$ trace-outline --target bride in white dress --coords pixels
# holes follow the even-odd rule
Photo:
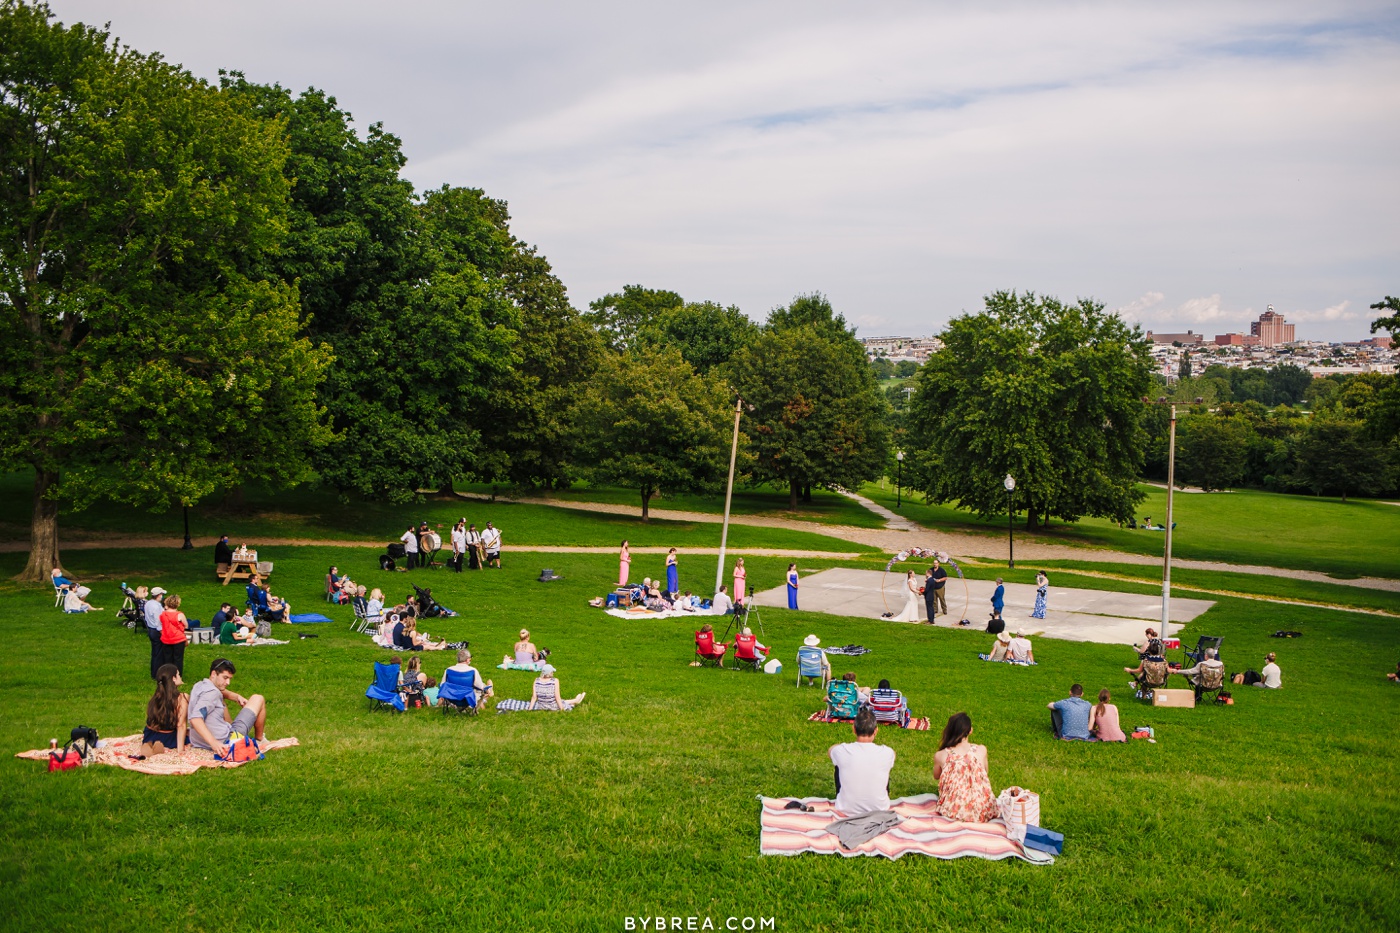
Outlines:
[[[903,611],[893,621],[916,623],[920,622],[918,605],[919,597],[918,589],[919,585],[915,572],[911,570],[907,574],[905,586],[907,598]]]

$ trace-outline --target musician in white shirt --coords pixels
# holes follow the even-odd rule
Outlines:
[[[460,573],[462,568],[462,561],[466,548],[466,520],[462,518],[454,527],[451,533],[451,541],[453,556],[453,567],[455,572]]]
[[[495,528],[489,520],[481,536],[481,542],[486,553],[486,565],[494,565],[498,570],[501,566],[500,557],[501,541],[502,535],[500,530]]]

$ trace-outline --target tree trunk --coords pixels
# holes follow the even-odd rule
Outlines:
[[[802,501],[809,504],[812,500],[812,488],[810,484],[806,484],[803,488],[802,495]]]
[[[58,482],[58,473],[37,468],[35,476],[32,520],[31,527],[31,547],[28,562],[16,579],[31,582],[44,582],[50,579],[52,569],[61,566],[57,535],[58,504],[46,496],[47,491]]]
[[[455,498],[455,492],[453,484],[453,480],[449,477],[438,490],[436,496],[442,496],[451,498]]]
[[[1027,503],[1026,508],[1026,528],[1033,531],[1037,528],[1038,516],[1036,508],[1033,503]]]
[[[800,489],[799,484],[796,480],[790,480],[789,511],[797,511],[799,493]]]
[[[641,520],[644,522],[649,522],[649,502],[654,494],[653,490],[644,487],[640,491],[642,506]]]

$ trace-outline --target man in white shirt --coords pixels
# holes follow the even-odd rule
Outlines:
[[[1016,632],[1008,646],[1008,652],[1009,660],[1019,663],[1031,664],[1035,663],[1033,653],[1031,641],[1021,632]]]
[[[1275,654],[1271,652],[1266,655],[1266,662],[1260,672],[1262,680],[1254,686],[1270,689],[1281,689],[1281,670],[1275,661]]]
[[[418,548],[418,538],[414,528],[410,525],[407,530],[400,538],[404,545],[406,565],[406,569],[411,570],[417,566]]]
[[[841,817],[847,818],[891,808],[888,793],[889,776],[895,761],[895,751],[889,747],[875,744],[877,722],[872,711],[863,707],[856,716],[853,726],[856,742],[831,746],[829,756],[834,766],[837,792],[834,808]]]
[[[481,542],[486,554],[486,565],[494,565],[498,570],[501,566],[500,559],[501,541],[502,535],[500,530],[495,528],[492,523],[488,521],[481,536]]]
[[[468,526],[465,539],[469,561],[470,569],[480,569],[482,560],[481,547],[481,537],[473,523]]]
[[[455,572],[461,573],[463,557],[466,550],[466,533],[464,521],[455,526],[451,533],[451,540],[453,555],[453,568]]]
[[[723,615],[732,612],[733,608],[733,603],[727,592],[727,586],[721,585],[712,602],[711,614]]]

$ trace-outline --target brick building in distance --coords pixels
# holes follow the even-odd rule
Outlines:
[[[1273,347],[1278,345],[1291,343],[1295,341],[1295,325],[1286,323],[1283,316],[1275,312],[1272,305],[1268,305],[1267,311],[1260,315],[1257,321],[1251,323],[1251,336],[1259,337],[1259,345],[1266,347]]]

